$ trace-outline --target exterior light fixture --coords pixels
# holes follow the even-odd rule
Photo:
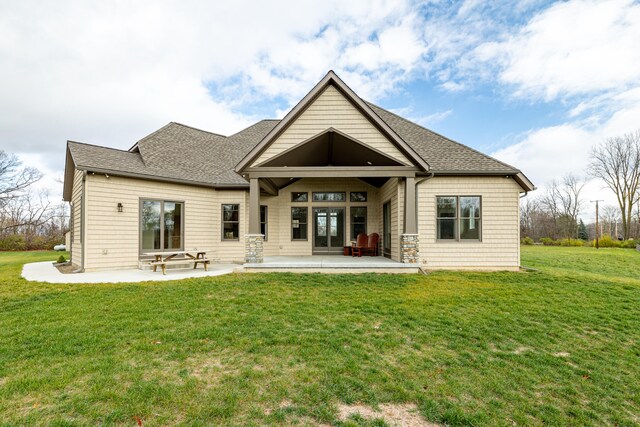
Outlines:
[[[117,207],[118,212],[123,212],[123,204],[120,202],[118,202]]]

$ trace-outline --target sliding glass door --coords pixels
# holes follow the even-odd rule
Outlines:
[[[141,252],[149,252],[169,250],[181,250],[184,248],[183,241],[183,203],[170,201],[148,200],[142,200],[140,208],[140,248]]]

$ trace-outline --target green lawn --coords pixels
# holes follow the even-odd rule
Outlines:
[[[136,284],[58,285],[28,283],[18,276],[23,263],[58,258],[56,253],[0,253],[0,425],[136,425],[138,419],[145,425],[384,425],[383,421],[354,417],[345,423],[337,420],[337,404],[361,403],[371,406],[387,403],[414,403],[426,420],[454,425],[636,425],[640,423],[640,253],[634,250],[548,247],[522,247],[522,264],[539,270],[525,273],[440,272],[427,275],[300,275],[286,274],[236,275],[180,281]]]

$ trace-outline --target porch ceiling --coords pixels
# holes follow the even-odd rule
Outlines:
[[[354,139],[345,134],[334,129],[329,129],[320,134],[289,149],[260,165],[265,167],[294,166],[404,166],[403,164],[381,152]]]

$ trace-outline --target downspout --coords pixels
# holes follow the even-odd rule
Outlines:
[[[85,266],[85,260],[87,251],[86,248],[86,229],[85,225],[86,207],[86,179],[87,173],[85,170],[83,173],[82,187],[81,210],[81,233],[82,255],[81,272],[84,272]]]

